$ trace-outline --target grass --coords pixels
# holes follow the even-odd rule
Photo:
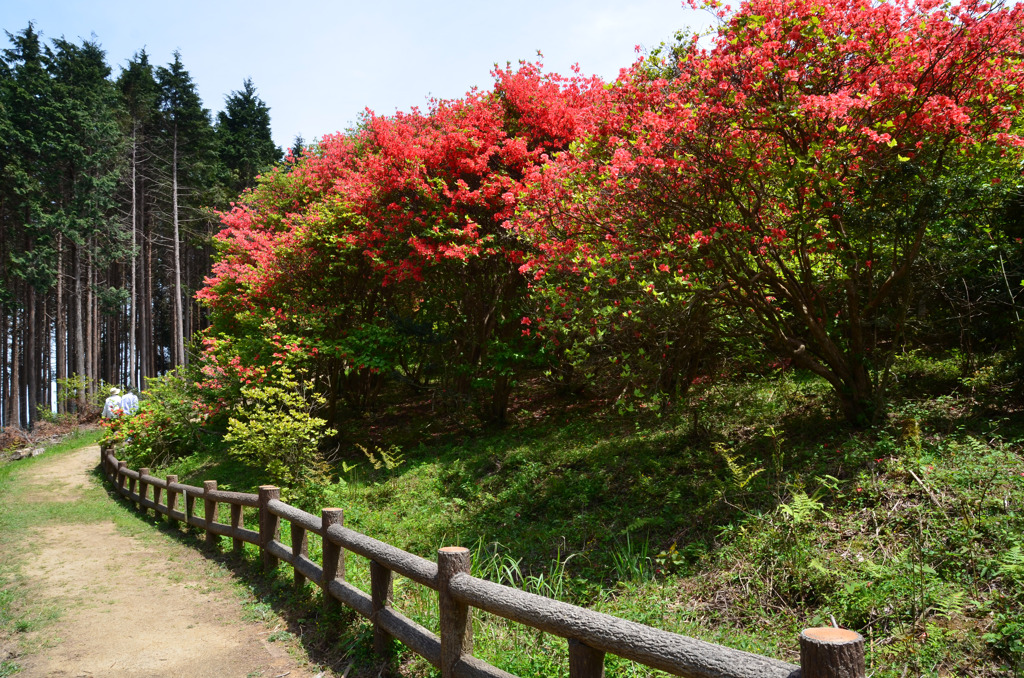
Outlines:
[[[875,676],[1008,675],[1024,670],[1024,546],[1024,424],[1012,387],[1000,383],[984,365],[965,375],[954,360],[911,355],[897,363],[897,390],[886,422],[872,431],[854,431],[833,418],[828,387],[815,377],[791,373],[726,379],[696,389],[683,409],[656,417],[619,417],[557,399],[522,407],[506,429],[478,431],[443,426],[413,413],[387,412],[351,425],[333,483],[291,493],[288,500],[316,514],[321,506],[345,507],[345,525],[430,559],[444,544],[470,546],[476,575],[713,642],[796,662],[799,630],[836,621],[866,636],[869,669]],[[312,586],[295,595],[287,568],[268,578],[257,573],[255,552],[249,549],[239,568],[266,606],[288,619],[286,630],[337,670],[375,676],[381,665],[369,654],[370,626],[350,612],[325,619]],[[519,676],[567,676],[565,641],[479,612],[474,619],[475,654]],[[258,472],[213,453],[191,457],[171,469],[192,484],[211,477],[230,489],[251,490],[261,482]],[[436,633],[436,599],[422,586],[397,578],[394,606]],[[399,446],[405,457],[398,467],[374,469],[358,448]],[[406,653],[391,657],[392,670],[406,676],[435,675],[426,663]],[[348,579],[369,591],[366,560],[348,554]],[[609,675],[662,675],[609,656]],[[319,560],[320,543],[310,538],[310,556]]]
[[[9,676],[21,671],[17,657],[37,650],[53,641],[46,633],[61,616],[60,607],[33,600],[32,589],[21,571],[18,557],[25,547],[25,536],[27,532],[58,517],[69,522],[78,522],[91,519],[93,510],[105,515],[118,510],[103,499],[100,492],[94,493],[87,506],[74,505],[57,507],[23,501],[25,489],[19,482],[19,476],[36,465],[54,457],[97,442],[100,437],[100,431],[76,432],[59,443],[49,447],[44,455],[15,462],[0,464],[0,485],[4,490],[0,495],[0,645],[7,656],[0,661],[0,676]]]

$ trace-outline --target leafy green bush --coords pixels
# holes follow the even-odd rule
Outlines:
[[[200,447],[205,418],[196,407],[197,398],[193,380],[180,368],[161,376],[150,379],[136,414],[104,421],[107,431],[103,443],[122,443],[125,456],[130,466],[163,466],[176,459],[188,456]]]
[[[230,454],[265,470],[271,481],[287,487],[302,486],[322,479],[325,474],[325,465],[317,450],[321,437],[335,434],[324,419],[313,416],[313,412],[325,404],[325,398],[313,390],[311,382],[298,379],[289,368],[282,368],[280,377],[276,383],[256,383],[243,387],[240,402],[229,422],[227,435],[223,438],[230,446]]]

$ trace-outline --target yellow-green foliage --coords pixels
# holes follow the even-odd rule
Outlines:
[[[361,450],[368,459],[375,470],[379,470],[383,468],[390,470],[397,468],[404,462],[404,456],[400,449],[397,445],[392,445],[386,449],[380,447],[376,447],[376,451],[380,458],[363,446],[356,443],[356,447]]]
[[[324,463],[318,452],[319,441],[325,436],[335,434],[334,430],[327,427],[326,420],[312,415],[314,411],[323,406],[325,399],[313,390],[310,382],[298,380],[289,369],[285,368],[276,382],[247,385],[242,390],[240,403],[229,421],[228,432],[224,440],[230,444],[230,454],[265,470],[272,481],[287,487],[304,484],[323,475]]]

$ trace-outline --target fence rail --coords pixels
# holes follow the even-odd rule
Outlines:
[[[292,566],[296,588],[308,581],[323,589],[325,606],[345,605],[372,622],[374,630],[373,650],[384,656],[395,639],[440,670],[443,678],[517,678],[473,656],[471,609],[478,609],[567,639],[570,678],[602,678],[606,652],[676,675],[697,678],[861,678],[865,675],[864,640],[859,634],[845,629],[813,628],[800,633],[801,666],[679,635],[473,577],[469,550],[461,547],[441,547],[436,563],[344,527],[342,508],[324,508],[319,517],[282,502],[277,486],[260,486],[258,494],[218,490],[216,480],[204,481],[203,487],[182,484],[174,474],[162,479],[151,475],[148,468],[133,470],[116,458],[113,448],[101,447],[101,468],[117,492],[143,510],[204,530],[209,544],[219,543],[219,536],[230,537],[236,552],[246,543],[258,545],[264,568],[271,570],[282,561]],[[395,572],[437,592],[441,635],[435,634],[391,607]],[[368,595],[345,580],[345,551],[366,557],[370,563],[371,591]],[[307,545],[310,532],[322,538],[323,555],[321,564],[309,559]],[[244,528],[243,507],[258,509],[258,531]],[[230,524],[218,522],[218,504],[230,505]],[[280,542],[281,520],[291,524],[291,544]],[[202,503],[202,517],[196,514],[197,500]],[[178,498],[183,496],[185,510],[179,510]]]

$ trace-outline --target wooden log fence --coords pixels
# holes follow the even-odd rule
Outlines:
[[[567,639],[570,678],[603,678],[605,654],[614,654],[673,675],[695,678],[865,678],[864,638],[849,629],[810,628],[800,633],[801,666],[683,636],[484,580],[470,575],[471,551],[461,547],[441,547],[436,563],[344,527],[343,509],[326,507],[318,517],[280,501],[280,489],[262,485],[257,495],[219,490],[215,481],[204,481],[203,488],[179,483],[177,476],[153,477],[148,469],[132,470],[108,447],[101,447],[101,469],[115,491],[144,511],[204,530],[209,544],[217,544],[221,536],[230,538],[236,551],[246,542],[260,547],[264,569],[273,570],[282,560],[293,568],[296,587],[308,581],[322,589],[325,607],[347,606],[370,621],[374,627],[373,650],[384,655],[395,639],[439,669],[443,678],[517,678],[473,656],[472,612],[475,608]],[[438,593],[439,636],[392,608],[393,577],[397,573]],[[371,585],[369,595],[346,581],[345,551],[363,556],[370,561]],[[316,563],[308,557],[307,542],[309,533],[322,538],[323,563]],[[257,509],[259,531],[244,528],[243,507]],[[289,546],[280,541],[281,520],[290,523],[292,539]],[[230,524],[218,522],[217,504],[230,505]],[[196,515],[196,500],[202,501],[203,517]],[[178,495],[184,496],[185,511],[178,510]]]

